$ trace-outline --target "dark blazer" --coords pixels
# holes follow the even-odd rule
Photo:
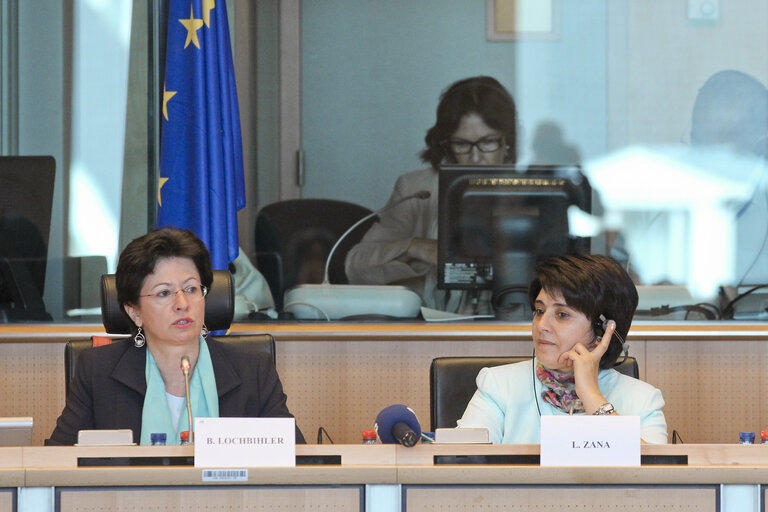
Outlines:
[[[84,351],[80,356],[65,407],[50,438],[45,441],[45,445],[72,445],[76,443],[79,430],[100,429],[132,429],[135,443],[140,440],[143,405],[146,389],[145,368],[147,347],[135,348],[132,338]],[[270,354],[251,350],[247,346],[222,343],[208,338],[207,343],[211,358],[219,397],[219,417],[293,417],[287,408],[285,395]],[[296,430],[296,443],[306,443],[297,425]]]

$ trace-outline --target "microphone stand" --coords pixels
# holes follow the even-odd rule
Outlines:
[[[324,271],[324,278],[322,284],[326,285],[330,284],[329,273],[330,264],[335,251],[340,244],[347,236],[351,232],[360,225],[369,219],[382,213],[408,200],[416,198],[421,199],[428,199],[432,194],[424,189],[413,194],[406,196],[391,204],[377,210],[363,217],[352,225],[339,237],[334,245],[331,249],[327,258]]]
[[[363,217],[347,229],[331,248],[325,263],[323,283],[317,284],[301,284],[287,290],[284,295],[284,309],[290,312],[291,308],[300,307],[292,312],[299,318],[316,318],[317,311],[328,320],[350,316],[368,314],[374,311],[380,314],[389,314],[400,317],[414,317],[421,305],[421,298],[414,292],[403,286],[393,285],[363,285],[331,284],[329,275],[331,262],[335,251],[346,236],[368,219],[411,199],[425,199],[430,197],[430,191],[423,190],[397,200],[382,208]],[[302,311],[301,307],[312,309],[312,315]]]
[[[194,444],[193,422],[190,399],[189,374],[191,366],[188,355],[184,355],[181,359],[181,369],[185,379],[186,404],[189,428],[189,443]]]

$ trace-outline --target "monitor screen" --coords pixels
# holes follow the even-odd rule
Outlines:
[[[443,165],[439,174],[438,229],[438,288],[463,290],[493,289],[495,293],[510,287],[527,287],[535,264],[549,256],[573,252],[589,252],[589,239],[570,237],[567,210],[572,204],[589,213],[591,209],[591,189],[587,180],[577,167],[547,166],[477,166]]]
[[[50,319],[42,302],[45,280],[55,175],[55,162],[52,156],[2,156],[0,160],[0,317],[4,320],[34,319],[45,320]]]

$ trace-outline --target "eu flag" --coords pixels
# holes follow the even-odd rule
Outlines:
[[[238,256],[237,211],[245,206],[245,192],[240,121],[225,0],[170,0],[165,75],[162,105],[162,134],[158,191],[158,226],[172,226],[190,229],[205,243],[211,254],[214,269],[223,269]]]

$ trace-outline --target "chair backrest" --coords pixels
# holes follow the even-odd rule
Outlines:
[[[225,330],[229,328],[234,314],[234,290],[231,273],[226,270],[214,270],[212,284],[205,299],[205,325],[211,331]],[[114,274],[106,274],[101,276],[101,301],[102,319],[106,332],[112,334],[131,334],[131,322],[127,315],[121,307],[117,299],[116,283]]]
[[[272,334],[239,334],[214,337],[213,338],[224,343],[245,344],[255,347],[258,351],[270,354],[274,362],[276,362],[275,342]],[[87,339],[76,339],[67,341],[65,348],[65,385],[66,393],[68,394],[73,377],[74,378],[77,361],[80,355],[85,349],[90,348],[96,344],[93,338]],[[108,338],[98,337],[99,344],[109,343],[120,338]]]
[[[530,360],[531,356],[459,356],[455,357],[441,357],[433,359],[430,369],[430,396],[431,430],[438,428],[454,428],[461,417],[476,389],[476,378],[480,370],[485,367],[491,367]],[[629,357],[614,368],[619,372],[638,379],[639,371],[637,361],[634,357]]]
[[[349,227],[370,213],[369,209],[350,202],[327,199],[296,199],[276,202],[262,208],[257,217],[255,231],[256,265],[269,285],[278,310],[282,310],[284,291],[298,284],[322,282],[326,260],[332,247]],[[344,284],[348,282],[344,269],[345,255],[363,236],[376,218],[372,218],[358,226],[340,244],[334,253],[329,268],[329,281],[335,284]]]

